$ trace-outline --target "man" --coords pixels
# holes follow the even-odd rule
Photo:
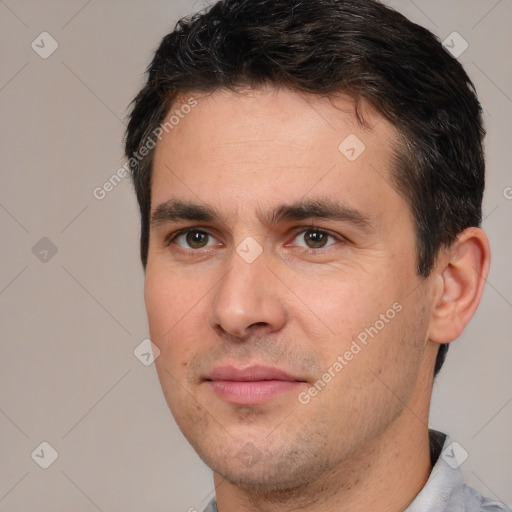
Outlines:
[[[434,377],[443,364],[448,344],[460,335],[479,304],[490,262],[489,243],[480,226],[484,176],[482,110],[466,72],[433,35],[396,12],[373,0],[224,0],[180,23],[164,38],[148,70],[148,81],[135,99],[125,143],[141,213],[141,255],[146,274],[145,297],[151,338],[161,354],[155,362],[165,398],[180,429],[214,474],[216,494],[206,511],[451,511],[510,510],[464,485],[449,437],[428,429],[429,406]]]

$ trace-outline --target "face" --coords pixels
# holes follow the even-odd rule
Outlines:
[[[425,355],[432,291],[429,280],[421,280],[416,273],[415,235],[409,206],[391,185],[390,171],[395,130],[386,120],[363,104],[363,116],[372,129],[358,124],[351,99],[341,96],[330,100],[283,90],[261,89],[237,93],[221,91],[197,99],[197,105],[159,142],[155,151],[152,187],[152,218],[145,288],[145,296],[151,339],[161,351],[155,362],[165,398],[182,432],[207,464],[217,473],[240,486],[291,488],[341,466],[403,418],[405,408],[415,400],[419,380],[432,372],[432,357],[427,363]]]

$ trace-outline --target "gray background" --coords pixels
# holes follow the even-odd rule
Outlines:
[[[1,345],[0,400],[0,511],[150,512],[201,510],[214,491],[210,473],[181,436],[164,401],[153,365],[145,367],[132,353],[148,334],[143,299],[143,273],[139,261],[138,234],[139,222],[135,198],[127,179],[98,201],[92,194],[124,163],[121,143],[128,104],[143,82],[143,73],[162,36],[169,32],[178,18],[206,5],[199,1],[72,0],[68,1],[0,0],[0,99],[2,174],[0,193],[1,264],[0,269]],[[484,224],[494,252],[491,273],[481,306],[464,335],[452,345],[448,359],[434,390],[431,426],[449,433],[470,454],[462,466],[468,483],[487,495],[512,503],[512,385],[511,371],[512,292],[510,227],[512,214],[512,179],[509,154],[512,105],[511,40],[512,0],[489,1],[397,0],[387,2],[443,39],[456,30],[470,45],[460,58],[475,83],[486,111],[488,166]],[[60,454],[48,469],[42,469],[30,455],[45,440]],[[47,52],[51,42],[37,37],[46,30],[60,46],[45,60],[30,46],[34,39]],[[53,256],[48,242],[46,236],[58,250]]]

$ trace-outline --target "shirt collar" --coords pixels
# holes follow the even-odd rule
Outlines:
[[[404,512],[450,512],[463,510],[464,497],[463,493],[464,481],[463,473],[456,459],[451,440],[448,435],[434,430],[429,430],[431,457],[433,467],[427,482],[411,504],[406,508]]]

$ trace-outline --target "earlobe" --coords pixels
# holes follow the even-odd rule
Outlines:
[[[448,343],[459,337],[476,310],[482,296],[490,265],[490,250],[488,240],[484,231],[480,228],[471,227],[465,230],[457,236],[457,240],[448,248],[444,250],[444,254],[439,258],[435,288],[435,299],[433,305],[429,335],[429,339],[437,343]]]

